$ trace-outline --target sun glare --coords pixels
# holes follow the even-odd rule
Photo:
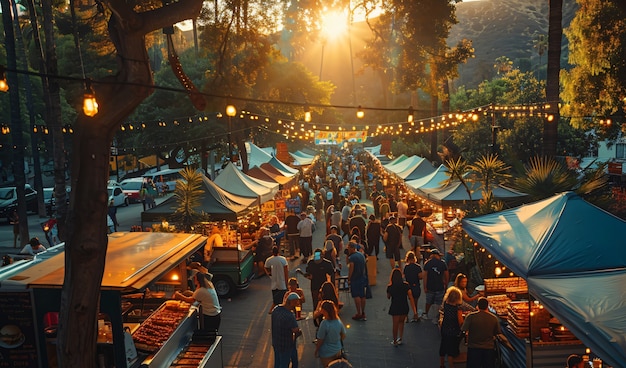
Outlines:
[[[323,21],[322,28],[322,32],[324,37],[329,40],[338,38],[347,33],[348,27],[348,17],[345,12],[337,11],[332,11],[325,14]]]

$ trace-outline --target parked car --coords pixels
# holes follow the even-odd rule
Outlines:
[[[158,191],[159,195],[163,195],[174,191],[178,180],[182,180],[181,169],[166,169],[156,172],[146,173],[142,176],[148,181],[154,183]]]
[[[0,189],[0,218],[5,218],[8,222],[11,215],[13,211],[17,209],[17,194],[16,187],[4,187]],[[26,199],[27,211],[38,213],[37,192],[32,189],[30,185],[26,184],[25,187],[25,195]]]
[[[128,206],[129,200],[125,193],[123,191],[122,187],[118,184],[109,184],[107,188],[109,196],[109,203],[112,199],[116,207],[121,205]]]
[[[54,195],[54,187],[43,188],[44,202],[47,216],[52,216],[56,209],[56,201]],[[69,206],[71,187],[66,187],[66,202]]]
[[[131,178],[123,180],[120,185],[131,203],[136,203],[141,202],[140,195],[140,191],[144,182],[143,176],[138,178]]]

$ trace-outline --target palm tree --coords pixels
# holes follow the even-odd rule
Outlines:
[[[203,215],[194,210],[199,207],[203,191],[200,189],[202,184],[202,173],[191,168],[187,167],[181,171],[182,180],[178,180],[174,192],[174,196],[177,200],[177,206],[173,215],[173,219],[179,224],[183,231],[189,232],[194,224],[201,220]]]
[[[506,180],[512,176],[507,171],[511,168],[501,160],[499,158],[497,154],[489,154],[481,156],[473,165],[469,165],[468,168],[473,171],[478,181],[482,183],[483,189],[485,191],[491,192],[494,184],[498,184]]]
[[[525,174],[515,180],[514,188],[527,194],[530,200],[537,201],[544,199],[565,191],[574,191],[579,195],[588,199],[593,199],[606,184],[608,179],[604,172],[604,167],[603,165],[578,179],[576,172],[571,170],[553,158],[549,157],[533,157],[525,168]]]
[[[449,176],[448,180],[445,182],[444,186],[449,185],[454,179],[459,180],[466,190],[467,194],[468,193],[470,204],[472,200],[472,192],[470,188],[466,179],[466,175],[469,170],[469,166],[467,162],[460,156],[455,159],[451,159],[445,162],[448,169],[447,175]]]
[[[546,35],[535,32],[533,35],[533,39],[532,41],[534,50],[535,48],[539,56],[539,63],[537,67],[537,79],[540,80],[540,70],[542,63],[542,57],[547,49],[548,45],[548,39]]]

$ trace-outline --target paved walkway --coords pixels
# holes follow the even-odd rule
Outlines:
[[[383,253],[377,263],[376,285],[372,287],[373,298],[367,300],[366,311],[367,321],[353,321],[350,317],[356,313],[353,301],[348,292],[340,291],[340,299],[344,304],[340,316],[348,330],[345,342],[345,348],[350,361],[354,367],[396,368],[405,367],[439,367],[438,351],[440,338],[438,327],[429,320],[406,324],[403,339],[403,345],[398,347],[391,346],[392,336],[392,320],[388,312],[390,302],[386,297],[386,288],[392,268]],[[225,367],[239,367],[260,368],[273,367],[273,353],[271,345],[271,319],[267,312],[271,304],[270,293],[270,280],[266,277],[253,281],[249,289],[240,293],[231,301],[223,300],[222,327],[220,331],[224,336],[223,350]],[[298,346],[300,367],[321,367],[319,360],[314,357],[315,346],[312,342],[315,337],[316,329],[310,316],[313,309],[310,293],[309,280],[295,273],[296,269],[301,266],[300,261],[289,261],[290,275],[298,278],[307,300],[303,308],[308,317],[299,323],[304,335],[299,338]],[[322,226],[314,234],[313,248],[321,247],[325,234]],[[424,310],[425,298],[422,294],[418,302],[420,313]],[[404,248],[409,250],[408,239],[405,231]],[[347,275],[347,268],[344,264],[341,275]],[[465,367],[462,362],[454,367]],[[368,213],[372,212],[370,201]],[[343,264],[346,256],[341,256]]]

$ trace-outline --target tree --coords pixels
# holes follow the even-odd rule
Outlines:
[[[544,120],[543,135],[544,155],[551,157],[555,157],[558,135],[558,122],[560,119],[560,113],[559,109],[560,101],[559,94],[560,90],[559,79],[561,68],[560,64],[562,36],[563,31],[562,22],[562,10],[563,0],[549,0],[549,19],[548,42],[548,56],[546,86],[546,91],[547,111],[551,117]]]
[[[525,167],[524,172],[514,180],[514,187],[521,192],[528,194],[530,201],[537,201],[548,198],[558,193],[573,190],[582,197],[590,201],[594,198],[601,198],[601,192],[598,197],[598,192],[602,190],[608,181],[608,177],[604,173],[605,166],[601,165],[598,169],[592,170],[586,175],[579,179],[576,172],[570,170],[561,163],[550,157],[533,157]]]
[[[195,170],[189,166],[181,170],[182,180],[178,180],[174,191],[174,196],[177,200],[177,206],[173,214],[173,219],[180,224],[181,231],[188,232],[191,230],[193,225],[202,220],[204,216],[194,210],[199,207],[201,198],[203,191],[200,189],[203,183],[202,179],[203,175],[200,171]]]
[[[626,12],[613,2],[590,0],[579,0],[580,8],[565,34],[569,41],[569,61],[574,67],[568,71],[563,71],[562,80],[563,87],[564,115],[572,116],[571,122],[574,126],[586,129],[596,128],[597,131],[607,132],[610,137],[614,137],[619,133],[620,119],[613,118],[615,128],[607,131],[598,128],[598,121],[618,115],[623,116],[626,92],[626,64],[623,57],[626,52],[626,32],[624,32]]]
[[[202,8],[202,0],[189,0],[142,12],[136,11],[131,4],[118,0],[109,0],[103,3],[110,12],[108,27],[110,36],[118,55],[118,73],[93,84],[100,106],[98,115],[92,118],[80,114],[77,120],[72,176],[72,199],[68,219],[69,235],[65,250],[65,279],[62,291],[57,353],[59,357],[59,365],[63,367],[95,367],[96,323],[99,297],[107,247],[106,222],[108,195],[106,190],[111,142],[122,121],[151,93],[153,81],[145,41],[146,34],[189,18],[195,18]]]
[[[532,36],[532,40],[533,46],[539,56],[539,63],[537,66],[537,79],[540,79],[540,72],[542,65],[542,58],[547,48],[548,44],[548,40],[546,35],[535,31]]]
[[[25,189],[26,180],[24,172],[24,141],[22,131],[19,86],[17,74],[10,71],[6,73],[7,83],[11,86],[9,90],[10,112],[11,125],[13,149],[13,173],[15,180],[18,207],[19,225],[19,230],[21,241],[21,245],[25,245],[29,239],[28,225],[26,208]],[[5,40],[7,59],[7,68],[13,70],[17,70],[17,60],[15,38],[13,29],[12,12],[9,0],[0,0],[0,6],[2,9],[2,18],[5,36]],[[16,14],[13,18],[17,18]]]

